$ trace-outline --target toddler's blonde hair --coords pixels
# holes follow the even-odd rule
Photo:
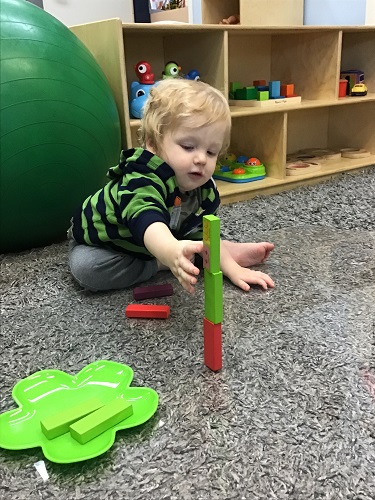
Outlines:
[[[146,148],[148,143],[152,146],[156,153],[160,153],[160,146],[164,135],[182,126],[192,128],[208,125],[222,121],[225,125],[225,138],[219,155],[224,155],[230,143],[231,117],[228,103],[222,93],[213,87],[201,81],[178,78],[170,78],[158,82],[151,90],[145,105],[139,131],[139,138],[141,146]]]

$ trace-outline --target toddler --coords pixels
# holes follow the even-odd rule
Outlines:
[[[203,215],[216,214],[220,202],[219,194],[212,176],[219,156],[225,153],[230,141],[231,119],[228,102],[220,92],[206,83],[184,79],[165,79],[152,88],[144,109],[140,127],[140,140],[142,147],[122,152],[119,165],[108,169],[109,181],[104,187],[86,199],[73,218],[70,230],[69,264],[72,274],[81,286],[92,291],[128,288],[148,280],[159,271],[169,269],[187,292],[193,293],[199,271],[194,262],[195,255],[203,251]],[[220,264],[222,272],[237,286],[247,292],[252,284],[257,284],[266,289],[275,285],[267,274],[248,268],[264,261],[275,246],[269,242],[253,243],[238,243],[222,240],[220,248]]]

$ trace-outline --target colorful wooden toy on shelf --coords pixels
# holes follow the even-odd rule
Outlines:
[[[263,179],[265,178],[266,174],[265,166],[261,163],[259,159],[252,157],[241,156],[237,157],[232,153],[228,153],[221,162],[218,163],[214,172],[213,177],[215,179],[223,180],[228,182],[241,183],[250,182]]]
[[[302,162],[323,164],[331,162],[333,160],[338,161],[343,158],[355,159],[364,158],[371,156],[371,152],[363,148],[353,148],[331,149],[322,148],[316,147],[318,148],[311,148],[303,149],[287,155],[287,165],[296,162]],[[304,173],[301,169],[300,173]],[[310,170],[312,171],[313,166]]]
[[[295,176],[307,174],[316,172],[321,170],[321,164],[317,162],[297,160],[298,161],[287,162],[286,167],[286,176]]]
[[[140,119],[142,118],[144,106],[151,89],[155,83],[154,76],[150,64],[146,61],[139,61],[134,67],[135,73],[139,80],[131,82],[130,89],[130,94],[129,109],[131,117]]]
[[[252,86],[244,86],[239,82],[230,82],[229,101],[230,106],[260,107],[293,104],[297,104],[301,102],[301,96],[295,95],[294,90],[294,83],[282,84],[279,80],[269,81],[267,86],[266,80],[254,80]]]
[[[205,314],[203,327],[204,335],[204,362],[207,367],[214,371],[219,371],[222,367],[222,331],[223,309],[223,275],[220,269],[220,219],[213,215],[203,216],[203,241],[204,245],[203,254],[204,280]]]
[[[344,148],[340,150],[342,158],[348,158],[352,159],[365,158],[371,156],[371,152],[365,149],[361,148]]]
[[[308,148],[302,149],[287,155],[287,162],[291,162],[300,160],[303,161],[307,161],[320,162],[334,160],[338,160],[341,158],[341,154],[340,150],[333,149],[329,149],[316,147],[317,148]]]

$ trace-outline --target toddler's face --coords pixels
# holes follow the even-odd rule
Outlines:
[[[186,127],[180,127],[166,134],[161,145],[159,155],[174,171],[176,176],[178,186],[181,192],[185,192],[190,191],[199,187],[206,183],[212,176],[214,172],[219,154],[225,137],[225,122],[218,122],[196,128]]]

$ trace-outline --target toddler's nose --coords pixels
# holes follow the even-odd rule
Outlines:
[[[195,157],[195,163],[198,164],[205,164],[206,162],[206,153],[202,151],[198,151]]]

